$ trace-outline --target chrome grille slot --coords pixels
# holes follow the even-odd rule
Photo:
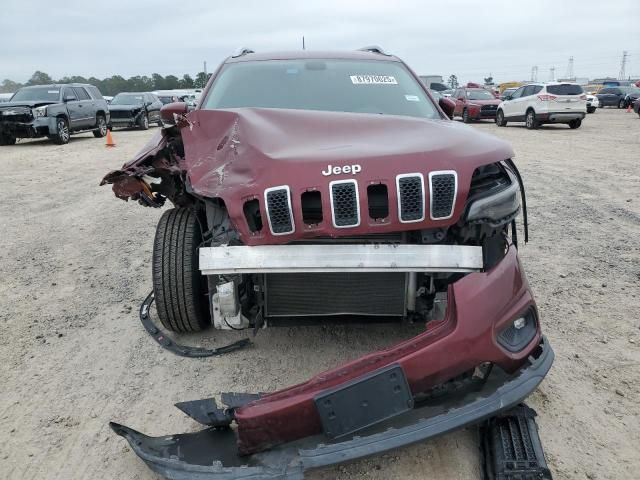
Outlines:
[[[437,171],[429,173],[430,191],[430,213],[431,219],[447,219],[452,217],[457,191],[457,175],[455,171]]]
[[[330,195],[333,223],[334,227],[339,228],[355,227],[360,224],[359,199],[358,195],[357,182],[354,180],[345,180],[343,181],[335,181],[330,183]]]
[[[396,182],[398,198],[398,213],[400,222],[405,223],[418,222],[424,220],[425,203],[424,186],[424,179],[422,174],[417,173],[398,175],[396,178]]]
[[[290,194],[290,190],[288,186],[278,186],[265,190],[265,201],[270,230],[273,235],[282,235],[294,232],[294,223],[291,206]]]

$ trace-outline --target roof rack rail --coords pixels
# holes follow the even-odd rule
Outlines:
[[[391,55],[387,53],[379,46],[373,45],[369,46],[366,46],[358,49],[358,51],[361,51],[375,53],[387,56]]]
[[[232,56],[232,58],[235,58],[243,56],[247,54],[254,53],[255,53],[255,51],[251,49],[244,47],[240,47]]]

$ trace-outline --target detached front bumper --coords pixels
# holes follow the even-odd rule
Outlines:
[[[52,135],[57,133],[56,119],[52,117],[39,117],[27,122],[12,121],[8,120],[0,121],[0,133],[7,133],[19,138],[35,138],[47,135]]]
[[[532,392],[550,369],[554,355],[547,341],[542,337],[536,315],[532,336],[515,350],[504,348],[498,337],[526,312],[535,312],[535,304],[514,247],[510,247],[504,258],[489,271],[470,273],[449,286],[447,313],[442,321],[430,322],[426,330],[416,337],[320,374],[303,383],[277,392],[244,397],[245,401],[228,403],[228,410],[217,409],[213,400],[196,401],[188,414],[203,424],[218,426],[195,433],[152,438],[118,424],[111,424],[114,431],[128,440],[132,448],[151,468],[170,479],[222,479],[241,478],[264,479],[302,478],[305,470],[346,462],[424,440],[490,417],[520,402]],[[425,397],[421,394],[437,388],[487,362],[494,366],[485,382],[471,389]],[[383,388],[382,393],[372,393],[370,380],[390,371],[398,373],[409,399],[409,407],[402,409],[393,400],[394,390]],[[362,421],[362,412],[370,407],[389,409],[389,415],[377,413],[371,422]],[[323,411],[327,398],[335,399],[336,411]],[[347,408],[340,410],[340,403],[354,386]],[[337,425],[344,430],[339,435],[327,425]],[[358,418],[355,429],[346,425]],[[228,418],[228,423],[220,422],[220,418]],[[231,429],[232,420],[237,428]]]
[[[426,440],[481,421],[505,411],[524,400],[541,382],[551,367],[555,354],[544,336],[523,366],[511,375],[501,372],[493,373],[481,389],[462,396],[420,406],[381,426],[337,442],[330,442],[321,434],[279,446],[266,452],[240,457],[234,449],[235,435],[233,430],[208,428],[199,432],[159,437],[149,437],[125,426],[111,423],[113,431],[126,439],[135,453],[154,471],[171,480],[302,479],[305,471],[348,462]]]

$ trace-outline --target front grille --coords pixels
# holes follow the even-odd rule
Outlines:
[[[484,105],[482,106],[481,107],[481,111],[484,112],[490,112],[494,111],[494,113],[497,109],[497,105]]]
[[[7,107],[0,109],[0,121],[23,122],[29,122],[33,119],[31,109],[28,107],[16,106],[18,107]]]
[[[432,172],[429,174],[430,186],[430,211],[431,219],[446,219],[452,217],[457,189],[457,174],[452,171],[444,171],[442,172]]]
[[[402,223],[418,222],[424,219],[424,179],[422,174],[410,174],[400,175],[396,177],[396,181],[398,193],[398,200],[399,218]]]
[[[383,272],[379,273],[303,273],[269,274],[265,275],[266,304],[265,311],[267,317],[320,316],[343,315],[390,316],[404,316],[405,310],[406,274],[397,272]]]
[[[358,197],[357,184],[355,180],[345,180],[345,181],[330,182],[331,200],[333,222],[334,226],[338,228],[353,227],[358,226],[360,222],[359,201]]]
[[[289,186],[280,186],[265,190],[265,201],[267,208],[267,213],[272,234],[277,235],[282,235],[294,232],[294,225],[291,207]]]
[[[110,111],[110,115],[112,119],[131,119],[132,117],[132,112],[130,111],[114,110],[116,111]]]

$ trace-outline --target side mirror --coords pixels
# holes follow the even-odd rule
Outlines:
[[[503,100],[508,101],[512,100],[512,96],[510,95],[508,95],[503,98],[505,99]]]
[[[188,105],[184,102],[173,102],[163,106],[160,111],[160,115],[163,122],[174,125],[175,123],[174,115],[182,115],[188,112]]]
[[[447,116],[451,119],[453,119],[453,115],[455,107],[455,102],[449,98],[444,97],[439,99],[438,103],[439,105]]]
[[[77,100],[76,96],[69,94],[68,94],[64,96],[64,102],[75,101]]]

